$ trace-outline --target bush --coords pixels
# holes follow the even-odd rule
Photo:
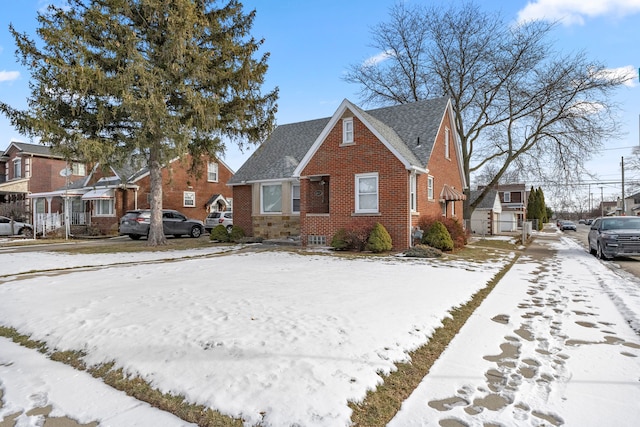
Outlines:
[[[241,241],[245,238],[245,234],[244,230],[240,227],[235,225],[233,225],[231,231],[229,235],[229,238],[231,242],[237,243]]]
[[[341,227],[334,235],[331,242],[331,247],[336,250],[364,251],[367,246],[368,239],[370,234],[370,231],[366,229],[356,230],[347,230]]]
[[[456,219],[443,217],[421,217],[418,224],[422,230],[429,230],[436,221],[441,223],[445,226],[451,237],[455,249],[461,249],[468,243],[468,231],[464,229],[461,223]]]
[[[381,223],[376,223],[371,232],[368,239],[367,246],[370,251],[374,253],[379,253],[389,251],[392,249],[392,241],[391,237],[385,227]]]
[[[442,257],[442,252],[438,249],[425,245],[420,244],[406,250],[403,254],[407,257],[432,258]]]
[[[211,230],[210,236],[210,240],[213,241],[224,242],[228,242],[230,241],[230,237],[228,232],[225,226],[221,224],[219,224]]]
[[[334,235],[330,244],[331,247],[336,250],[348,250],[349,246],[347,240],[347,234],[345,228],[339,228]]]
[[[435,221],[431,226],[426,232],[423,237],[422,243],[443,251],[450,251],[454,249],[454,244],[450,234],[444,224],[439,221]]]

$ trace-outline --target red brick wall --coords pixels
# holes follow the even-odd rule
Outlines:
[[[201,176],[193,176],[188,173],[190,158],[188,157],[183,161],[174,161],[169,167],[162,170],[163,193],[163,209],[176,209],[190,218],[204,220],[207,215],[205,204],[213,194],[221,194],[226,198],[232,197],[232,189],[226,184],[233,174],[223,164],[219,162],[218,175],[218,182],[207,182],[206,159]],[[148,201],[150,196],[150,177],[147,175],[135,183],[139,186],[136,206],[140,209],[149,209],[150,205]],[[184,207],[184,191],[191,191],[196,192],[195,207]],[[131,193],[127,199],[125,211],[134,208],[135,198]]]
[[[234,186],[233,189],[234,214],[233,223],[242,228],[247,236],[253,236],[252,209],[252,189],[251,185],[244,185],[242,186]]]
[[[409,220],[408,179],[409,173],[404,166],[368,129],[364,124],[354,117],[354,145],[342,146],[342,120],[338,121],[314,156],[302,172],[302,176],[329,175],[329,215],[307,215],[309,205],[303,196],[301,203],[301,236],[303,243],[307,243],[307,235],[325,235],[328,243],[338,229],[343,228],[350,230],[369,229],[378,221],[387,229],[392,238],[394,249],[401,250],[408,246],[410,229]],[[379,214],[355,214],[355,174],[378,172]],[[309,182],[303,179],[301,183],[301,194],[307,194]]]
[[[444,183],[463,193],[461,173],[458,167],[458,154],[455,148],[454,137],[454,127],[450,119],[448,114],[446,114],[437,136],[427,168],[430,174],[434,179],[433,199],[428,201],[428,179],[426,175],[421,175],[417,177],[417,210],[421,216],[442,216],[442,205],[439,200]],[[450,141],[449,158],[445,158],[445,127],[450,128]],[[455,216],[462,221],[463,215],[463,201],[457,201],[455,204]],[[447,210],[447,217],[452,217],[451,212],[451,202],[448,203]],[[414,221],[417,221],[417,217],[414,217]]]

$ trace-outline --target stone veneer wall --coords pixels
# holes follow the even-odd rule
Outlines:
[[[253,235],[256,237],[261,237],[267,239],[277,239],[300,235],[300,219],[298,215],[258,215],[253,217]]]

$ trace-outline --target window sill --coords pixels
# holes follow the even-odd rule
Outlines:
[[[355,142],[353,141],[351,142],[343,142],[338,146],[342,147],[351,146],[355,145]]]
[[[331,215],[328,213],[308,213],[307,212],[306,217],[328,217]]]
[[[369,216],[381,216],[383,215],[379,212],[355,212],[351,214],[352,217]]]

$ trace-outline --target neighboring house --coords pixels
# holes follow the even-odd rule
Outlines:
[[[371,228],[379,221],[392,237],[394,249],[402,250],[410,246],[412,227],[416,226],[421,216],[444,216],[462,219],[465,182],[463,173],[461,149],[450,102],[446,97],[425,101],[365,111],[347,100],[343,101],[331,117],[279,126],[245,163],[228,183],[234,188],[234,225],[239,225],[250,235],[266,238],[285,238],[298,235],[304,245],[328,245],[338,229],[358,231]]]
[[[625,197],[624,213],[622,209],[621,202],[619,208],[620,210],[618,215],[636,216],[640,215],[640,193],[633,193],[632,195]]]
[[[51,207],[51,201],[68,199],[70,218],[83,217],[87,219],[82,223],[72,219],[70,224],[76,226],[90,226],[103,234],[117,234],[120,219],[128,209],[150,209],[150,176],[147,168],[137,169],[131,167],[117,168],[102,168],[96,165],[84,180],[72,182],[53,191],[33,193],[28,196],[38,206],[46,200]],[[232,206],[231,190],[226,183],[233,175],[233,171],[223,162],[219,160],[205,162],[205,170],[200,178],[188,174],[188,166],[191,160],[188,156],[185,160],[175,159],[162,169],[163,195],[163,208],[179,210],[188,217],[203,220],[210,211],[223,210],[230,210]],[[44,224],[50,224],[62,215],[53,209],[48,209]],[[75,233],[83,233],[82,229],[76,229]]]
[[[497,185],[493,188],[498,192],[502,207],[502,211],[500,217],[500,227],[499,231],[504,232],[512,232],[521,227],[526,217],[526,211],[528,199],[528,191],[524,183],[509,184]]]
[[[33,218],[33,212],[44,212],[44,200],[33,208],[27,196],[32,193],[47,192],[64,186],[71,180],[81,180],[87,176],[87,165],[82,162],[75,162],[68,163],[63,157],[53,154],[49,147],[16,141],[11,141],[8,147],[0,156],[0,204],[15,206],[17,211],[24,212],[27,219]],[[61,200],[52,201],[52,207],[58,210],[62,208]]]
[[[619,201],[602,201],[598,207],[598,211],[604,216],[610,216],[614,215],[621,214],[621,207]]]
[[[472,233],[480,235],[492,235],[499,234],[500,230],[500,219],[502,211],[502,205],[497,191],[493,189],[488,191],[486,195],[472,213],[470,220],[470,228]],[[472,203],[481,195],[481,190],[475,190],[470,193],[470,202]]]

